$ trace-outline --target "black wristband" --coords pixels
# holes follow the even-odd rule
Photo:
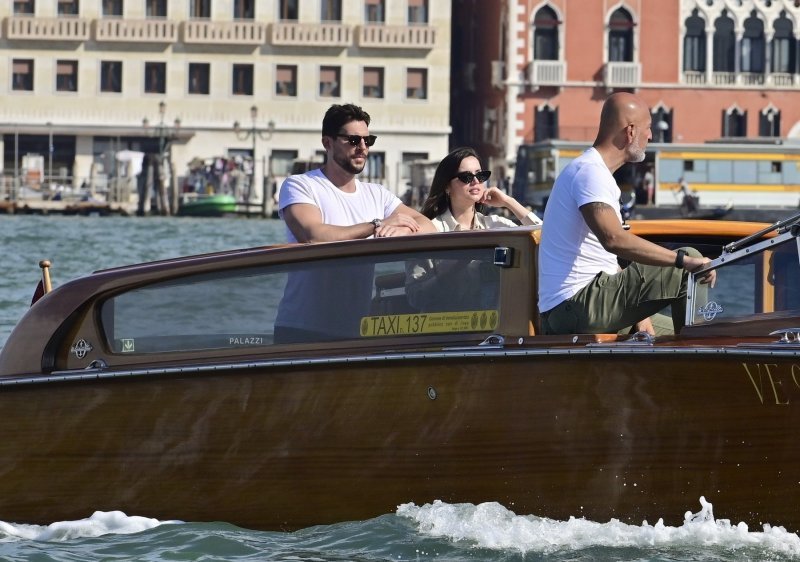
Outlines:
[[[674,266],[679,269],[683,269],[684,267],[684,258],[686,254],[685,250],[679,249],[677,253],[675,261]]]

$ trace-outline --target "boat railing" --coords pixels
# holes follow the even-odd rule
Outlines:
[[[782,233],[793,226],[800,224],[800,212],[788,218],[775,223],[739,240],[733,242],[723,247],[723,252],[729,254],[735,252],[751,243],[760,239],[767,234],[774,232]]]

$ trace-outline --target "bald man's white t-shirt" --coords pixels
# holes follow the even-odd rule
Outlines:
[[[539,251],[538,284],[540,312],[546,312],[575,295],[602,271],[613,275],[619,271],[617,256],[605,250],[594,233],[589,229],[580,210],[581,206],[595,202],[605,203],[613,209],[622,224],[619,203],[621,191],[598,151],[594,148],[590,148],[566,166],[556,180],[546,205]]]

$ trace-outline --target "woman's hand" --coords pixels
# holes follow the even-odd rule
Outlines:
[[[499,208],[504,207],[508,207],[511,197],[506,194],[497,187],[489,187],[484,193],[484,195],[480,203],[491,207],[495,207]]]

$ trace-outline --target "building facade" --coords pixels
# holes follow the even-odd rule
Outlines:
[[[454,90],[463,89],[458,83],[458,68],[472,68],[481,76],[479,90],[470,97],[462,92],[453,93],[452,115],[471,113],[467,126],[454,128],[453,144],[474,144],[482,146],[494,167],[513,165],[519,145],[554,139],[592,142],[603,101],[612,91],[636,91],[650,105],[653,115],[653,135],[656,142],[699,143],[716,140],[735,142],[800,142],[800,0],[489,0],[480,7],[486,15],[474,40],[481,45],[453,66]],[[468,19],[476,4],[475,0],[457,0],[453,16]],[[487,131],[493,131],[493,141],[486,143]]]
[[[116,155],[125,150],[159,153],[169,149],[177,176],[184,175],[191,160],[238,155],[255,158],[255,186],[279,183],[298,162],[321,159],[321,119],[331,103],[357,103],[372,115],[371,131],[378,136],[363,177],[382,182],[399,194],[404,193],[410,160],[439,157],[447,151],[449,134],[450,0],[14,0],[0,4],[0,99],[0,123],[3,130],[3,173],[6,178],[22,176],[37,159],[49,180],[77,185],[120,173]]]

